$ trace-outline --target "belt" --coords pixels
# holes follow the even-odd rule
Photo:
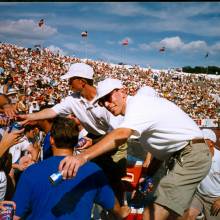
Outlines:
[[[202,143],[206,143],[204,139],[195,139],[190,141],[192,142],[190,143],[195,144]]]

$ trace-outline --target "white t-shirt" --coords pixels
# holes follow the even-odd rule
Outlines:
[[[111,130],[121,123],[123,117],[119,116],[115,117],[108,111],[103,107],[101,107],[97,104],[94,105],[82,97],[77,93],[73,93],[71,96],[67,96],[61,103],[57,104],[51,108],[58,114],[61,115],[68,115],[72,113],[76,114],[75,115],[80,121],[82,125],[88,132],[93,134],[96,135],[103,135],[107,132]]]
[[[145,95],[141,92],[136,94],[135,96],[128,96],[126,110],[123,122],[119,127],[122,128],[129,128],[134,130],[134,136],[140,139],[141,144],[157,158],[162,160],[167,158],[170,154],[177,151],[181,149],[187,145],[189,140],[203,138],[203,135],[201,131],[194,121],[183,111],[179,107],[173,103],[163,98],[155,96],[149,96]]]
[[[146,86],[141,87],[137,92],[137,95],[150,96],[155,97],[159,97],[159,95],[157,91],[152,87]]]
[[[33,113],[33,111],[39,111],[40,109],[39,105],[37,104],[34,106],[32,103],[29,108],[29,113]]]
[[[12,154],[12,163],[16,163],[20,158],[22,154],[22,152],[24,152],[28,151],[29,146],[31,146],[31,144],[26,137],[24,137],[22,142],[19,143],[10,147],[9,152],[10,153]]]
[[[5,198],[5,196],[7,188],[7,179],[6,175],[4,171],[0,171],[0,201],[3,201]]]
[[[209,197],[220,197],[220,151],[216,149],[214,149],[214,155],[212,159],[212,163],[211,168],[207,176],[202,181],[199,185],[198,187],[198,191],[202,194]]]

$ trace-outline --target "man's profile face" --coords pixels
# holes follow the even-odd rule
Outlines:
[[[123,91],[120,89],[115,89],[110,93],[99,100],[99,104],[104,105],[107,110],[111,112],[111,113],[116,116],[125,114],[124,113],[124,107],[126,103],[125,102]]]
[[[80,79],[76,77],[73,77],[69,79],[69,84],[74,92],[81,92],[82,88],[83,88],[82,85],[82,79]]]

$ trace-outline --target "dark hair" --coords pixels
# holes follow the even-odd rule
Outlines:
[[[86,82],[88,85],[93,86],[94,81],[92,80],[94,79],[89,79],[80,77],[76,77]]]
[[[51,131],[51,137],[53,137],[57,148],[73,148],[78,142],[78,127],[74,121],[67,118],[60,117],[56,117],[53,121],[53,123],[50,133]]]
[[[25,125],[24,129],[25,127],[24,133],[29,132],[32,130],[34,130],[36,126],[34,125]]]

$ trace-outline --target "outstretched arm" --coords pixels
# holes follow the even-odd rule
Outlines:
[[[84,151],[80,154],[75,156],[68,156],[63,159],[60,163],[59,168],[60,171],[62,171],[63,177],[64,179],[69,178],[75,176],[80,166],[84,164],[88,161],[107,152],[116,148],[126,142],[128,138],[132,135],[133,132],[134,131],[128,128],[119,128],[114,130],[109,133],[102,139],[94,145]]]
[[[46,108],[48,109],[43,109],[43,110],[38,112],[24,115],[19,115],[19,118],[24,120],[22,122],[18,122],[23,125],[24,125],[31,121],[40,120],[45,119],[54,118],[58,115],[57,114],[52,108]]]

